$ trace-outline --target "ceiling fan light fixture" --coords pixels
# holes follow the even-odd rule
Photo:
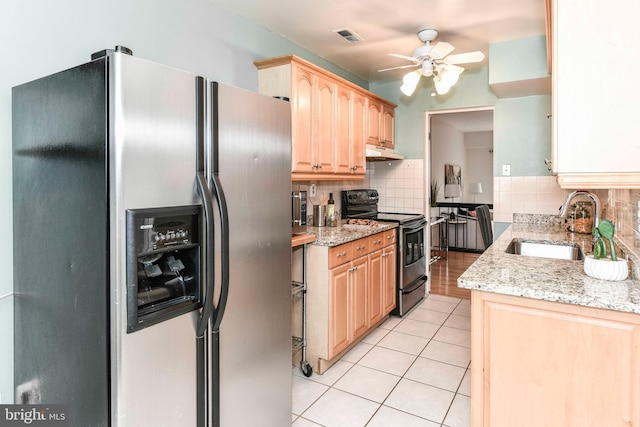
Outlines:
[[[433,78],[435,88],[438,95],[443,95],[447,93],[448,93],[451,88],[451,85],[449,85],[445,82],[438,76],[434,76],[434,80]]]
[[[456,84],[459,79],[459,74],[453,71],[447,70],[445,69],[439,74],[441,81],[449,86],[452,86]]]
[[[403,76],[403,84],[400,88],[402,93],[407,96],[411,96],[414,92],[420,79],[421,75],[420,70],[415,70]]]
[[[432,61],[424,61],[422,64],[421,70],[421,74],[425,76],[429,76],[433,75],[434,69],[434,65]]]

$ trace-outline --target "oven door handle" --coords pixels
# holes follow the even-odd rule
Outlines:
[[[406,234],[415,232],[425,228],[426,222],[426,220],[422,221],[420,221],[419,225],[415,226],[411,224],[409,224],[406,226],[402,226],[402,231]]]

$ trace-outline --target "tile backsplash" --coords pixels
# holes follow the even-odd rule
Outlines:
[[[527,176],[525,177],[494,177],[494,200],[493,217],[495,221],[511,223],[514,213],[557,215],[560,207],[573,190],[567,190],[560,188],[554,176]],[[602,203],[603,210],[607,201],[607,189],[594,191]]]
[[[379,210],[389,212],[424,213],[424,208],[426,193],[424,186],[426,181],[424,163],[423,159],[410,159],[400,161],[368,162],[365,178],[361,181],[319,181],[315,183],[318,196],[333,193],[337,211],[341,211],[340,191],[363,188],[373,188],[378,190],[380,196]],[[554,176],[529,176],[525,177],[494,177],[493,210],[494,221],[512,223],[514,213],[557,215],[559,208],[573,190],[560,189]],[[613,221],[616,225],[616,237],[625,245],[625,251],[640,257],[640,190],[594,190],[601,202],[601,217]],[[296,183],[292,184],[294,190],[307,190],[310,182]]]
[[[625,249],[640,258],[640,189],[616,189],[608,191],[609,195],[607,205],[608,210],[606,217],[615,223],[616,227],[616,236],[626,247]]]
[[[316,191],[319,198],[323,195],[327,198],[332,192],[335,201],[337,210],[342,211],[340,192],[344,190],[371,188],[378,190],[380,199],[378,207],[380,211],[410,213],[423,213],[425,200],[424,183],[424,161],[420,159],[410,159],[410,160],[375,162],[367,163],[367,171],[363,181],[316,181]],[[293,190],[308,190],[310,182],[293,183]]]

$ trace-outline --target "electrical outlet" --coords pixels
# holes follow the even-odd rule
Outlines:
[[[309,196],[311,197],[315,197],[316,195],[316,184],[310,184],[309,187]]]
[[[510,168],[510,164],[503,164],[502,167],[502,176],[510,176],[511,174]]]

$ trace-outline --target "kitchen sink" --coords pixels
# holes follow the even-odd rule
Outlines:
[[[584,260],[584,255],[580,246],[577,243],[563,242],[538,241],[519,239],[513,239],[504,252],[517,255],[567,260]]]

